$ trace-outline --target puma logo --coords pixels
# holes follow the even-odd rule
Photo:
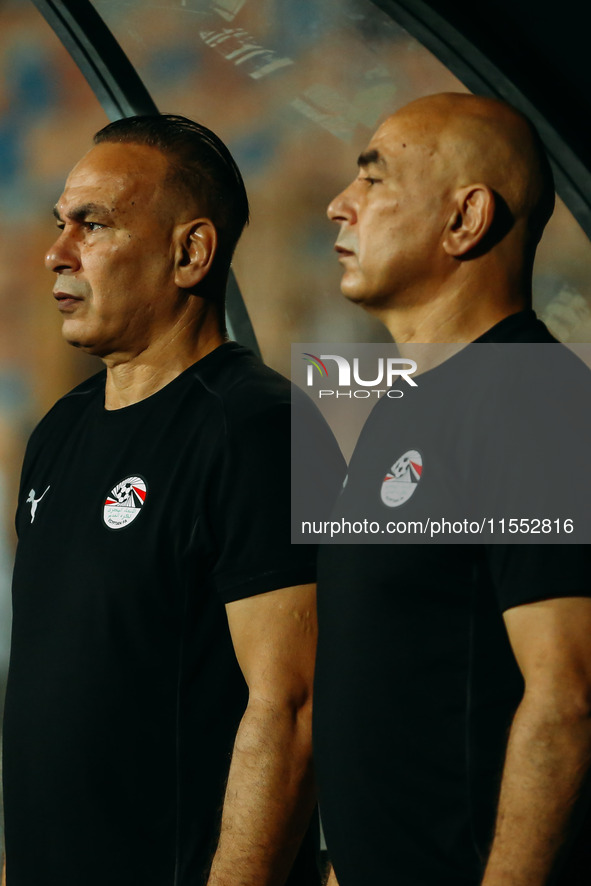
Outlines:
[[[49,490],[50,486],[48,485],[46,489],[38,499],[35,498],[35,490],[33,489],[30,490],[29,495],[25,503],[31,503],[31,523],[33,523],[38,505],[48,490]]]

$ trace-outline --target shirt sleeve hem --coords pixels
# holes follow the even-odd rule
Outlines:
[[[527,604],[553,599],[561,598],[574,597],[587,598],[591,597],[591,589],[584,589],[580,588],[570,588],[554,589],[546,591],[533,591],[528,595],[521,595],[521,599],[508,600],[504,594],[501,599],[501,608],[502,612]]]
[[[312,583],[316,581],[316,563],[312,561],[295,568],[295,567],[271,570],[252,576],[241,577],[235,576],[225,581],[221,578],[214,579],[212,584],[224,603],[228,603],[276,590],[293,586]]]

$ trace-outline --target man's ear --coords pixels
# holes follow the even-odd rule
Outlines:
[[[456,191],[454,198],[453,212],[449,219],[443,242],[443,246],[448,255],[459,258],[474,250],[484,239],[492,226],[495,215],[495,197],[493,191],[487,186],[483,184],[472,184]]]
[[[175,284],[180,288],[191,289],[198,285],[210,271],[217,250],[218,242],[217,230],[211,221],[205,217],[175,226],[174,234],[175,248]]]

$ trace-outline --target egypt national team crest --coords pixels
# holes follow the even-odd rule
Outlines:
[[[421,454],[415,450],[409,450],[399,457],[384,477],[381,488],[381,499],[384,504],[390,507],[400,506],[410,499],[416,489],[421,478],[423,467]]]
[[[111,529],[119,529],[128,526],[139,514],[145,502],[147,494],[147,489],[145,481],[137,475],[123,480],[115,486],[107,496],[104,504],[103,517],[105,524]]]

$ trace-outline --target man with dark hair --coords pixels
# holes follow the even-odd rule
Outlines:
[[[241,174],[230,152],[223,142],[205,126],[180,115],[161,115],[156,117],[139,116],[117,120],[106,126],[95,135],[93,140],[95,145],[112,142],[142,145],[160,150],[168,159],[167,185],[176,190],[180,198],[189,196],[198,202],[202,212],[211,219],[218,233],[219,241],[211,270],[203,282],[203,288],[212,290],[212,295],[225,295],[220,277],[226,278],[230,261],[239,238],[249,218],[248,200]]]
[[[591,866],[588,781],[591,756],[591,559],[589,545],[547,544],[408,544],[408,534],[384,544],[325,545],[321,549],[318,580],[319,637],[315,689],[314,745],[321,813],[333,869],[329,882],[343,886],[390,883],[400,886],[581,886],[589,881]],[[473,506],[482,482],[487,502],[511,502],[515,487],[530,470],[541,502],[549,489],[570,490],[586,481],[589,432],[571,433],[582,410],[541,359],[527,359],[532,353],[553,354],[589,396],[588,371],[555,341],[531,309],[531,275],[536,244],[551,213],[554,199],[551,171],[536,132],[523,116],[503,103],[471,95],[448,94],[419,99],[386,119],[358,159],[358,177],[329,204],[328,217],[340,226],[336,248],[343,271],[342,294],[382,320],[404,356],[417,342],[467,344],[417,377],[416,399],[379,400],[359,439],[333,519],[356,510],[370,520],[418,526],[440,515],[440,504]],[[479,373],[490,350],[499,355],[495,366]],[[527,396],[537,390],[547,399],[541,408]],[[553,471],[553,456],[575,480]],[[502,364],[511,346],[513,375]],[[511,421],[498,427],[496,417],[510,414]],[[537,515],[512,511],[506,517],[525,518]],[[540,452],[545,473],[535,473]],[[514,411],[502,412],[508,397]],[[589,524],[578,527],[585,538]]]
[[[222,300],[232,252],[249,213],[243,180],[228,150],[212,132],[183,118],[153,115],[113,123],[96,135],[94,146],[71,171],[55,210],[60,235],[46,256],[66,342],[103,359],[107,368],[62,397],[34,431],[25,456],[17,515],[19,541],[14,578],[14,627],[4,732],[7,869],[9,886],[163,886],[316,883],[317,874],[310,840],[298,851],[315,805],[310,749],[311,680],[315,643],[314,549],[290,545],[289,502],[284,480],[290,437],[290,384],[225,335]]]

